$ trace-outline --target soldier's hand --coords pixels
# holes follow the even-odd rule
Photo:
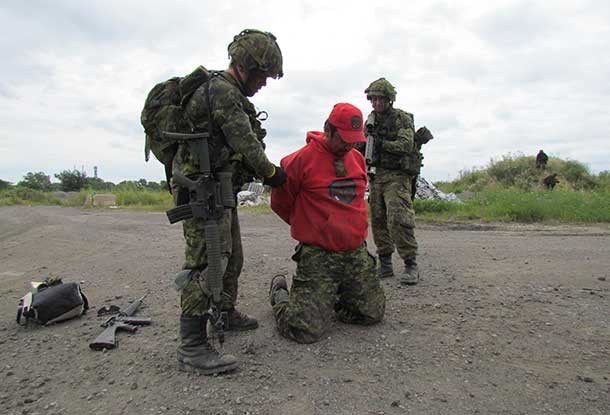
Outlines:
[[[264,179],[263,184],[270,186],[274,188],[283,185],[287,179],[287,175],[283,169],[279,166],[274,166],[274,171],[272,175]]]

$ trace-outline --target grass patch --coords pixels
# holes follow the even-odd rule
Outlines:
[[[116,197],[118,206],[152,211],[169,209],[173,207],[173,202],[172,195],[166,191],[153,191],[146,189],[140,190],[121,190],[112,192]]]
[[[599,222],[610,222],[610,192],[584,192],[562,191],[526,192],[515,190],[498,190],[496,191],[484,191],[476,194],[473,198],[460,203],[456,202],[434,201],[422,200],[415,203],[416,212],[422,219],[437,220],[474,220],[530,223],[535,222],[601,223]]]
[[[418,220],[444,221],[477,220],[485,221],[522,222],[610,223],[610,190],[592,191],[575,191],[562,189],[551,191],[523,191],[516,188],[509,189],[488,188],[476,193],[473,197],[462,202],[435,200],[415,200],[414,205]],[[0,206],[11,205],[49,205],[82,207],[87,197],[91,195],[91,190],[86,190],[57,197],[51,193],[19,187],[0,190]],[[173,207],[172,196],[166,191],[156,191],[145,189],[125,189],[114,191],[118,206],[131,209],[154,211],[164,211]],[[243,206],[238,209],[247,212],[269,214],[273,212],[267,203],[255,206]]]

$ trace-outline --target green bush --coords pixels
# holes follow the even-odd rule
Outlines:
[[[53,196],[49,193],[25,187],[16,187],[0,191],[0,206],[13,205],[61,205],[61,200]]]

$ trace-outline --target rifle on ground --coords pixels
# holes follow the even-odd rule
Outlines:
[[[420,154],[420,159],[422,162],[424,157],[421,151],[422,146],[427,143],[435,137],[430,132],[425,126],[418,129],[414,135],[414,138],[416,149]],[[411,183],[411,200],[413,201],[415,198],[417,187],[417,181],[419,174],[413,177]],[[420,168],[423,167],[423,161],[420,166]]]
[[[137,332],[138,326],[151,325],[151,319],[146,317],[134,317],[135,314],[146,296],[145,295],[134,301],[127,306],[124,311],[120,311],[116,314],[108,318],[101,326],[106,328],[94,341],[89,344],[90,348],[94,350],[112,349],[118,346],[118,341],[116,338],[116,332],[120,330],[132,333]]]
[[[204,232],[206,240],[207,270],[207,285],[212,297],[212,308],[208,311],[210,323],[217,335],[220,343],[224,343],[224,327],[227,320],[226,312],[222,312],[222,305],[223,277],[224,271],[221,260],[221,236],[219,223],[223,216],[224,208],[235,208],[235,200],[232,189],[231,172],[212,172],[209,154],[208,140],[212,136],[210,132],[188,134],[164,132],[165,138],[188,144],[193,159],[200,168],[197,178],[193,180],[177,172],[173,176],[175,182],[189,190],[189,203],[170,209],[166,212],[169,220],[172,224],[185,219],[196,218],[204,220]]]

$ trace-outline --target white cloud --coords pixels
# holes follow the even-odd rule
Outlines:
[[[610,102],[610,26],[610,7],[602,1],[551,1],[544,3],[504,1],[467,2],[321,1],[177,1],[170,3],[158,1],[63,1],[11,2],[0,6],[0,23],[8,35],[0,39],[4,57],[0,72],[0,179],[17,182],[29,171],[44,171],[51,174],[83,165],[90,175],[96,165],[102,178],[116,182],[126,179],[163,179],[161,164],[143,161],[143,133],[138,119],[146,95],[156,82],[187,73],[200,64],[213,69],[224,69],[228,63],[226,47],[234,35],[248,26],[274,32],[284,53],[284,79],[271,81],[253,100],[255,106],[269,112],[267,146],[268,157],[277,162],[284,155],[301,147],[307,130],[320,129],[334,102],[350,101],[367,113],[371,109],[362,92],[370,82],[384,75],[398,90],[396,106],[415,114],[416,126],[427,125],[436,136],[425,148],[424,176],[434,180],[455,178],[460,170],[481,166],[512,151],[533,155],[542,147],[549,154],[582,161],[596,172],[609,169]]]

